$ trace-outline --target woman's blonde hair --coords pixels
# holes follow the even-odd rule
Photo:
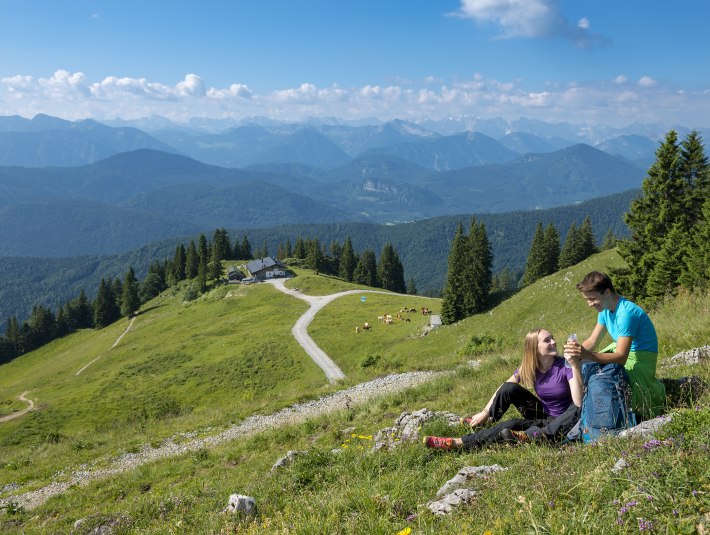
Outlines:
[[[539,359],[538,350],[539,334],[542,328],[537,328],[528,332],[525,339],[523,359],[519,369],[519,376],[521,385],[529,389],[533,389],[536,376],[536,372],[539,368]]]

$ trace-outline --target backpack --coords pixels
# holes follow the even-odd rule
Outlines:
[[[586,388],[582,403],[580,422],[580,432],[582,441],[586,443],[595,442],[604,436],[615,435],[623,430],[636,425],[635,415],[630,408],[630,387],[628,375],[625,369],[620,364],[605,364],[588,362],[583,365],[582,374],[584,384]]]

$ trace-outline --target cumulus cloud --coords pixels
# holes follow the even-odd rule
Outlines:
[[[499,80],[477,73],[468,79],[443,80],[426,78],[416,83],[382,85],[374,84],[346,88],[335,86],[322,87],[306,82],[297,87],[262,93],[253,92],[246,84],[233,83],[225,87],[210,87],[198,74],[189,74],[173,85],[140,78],[110,76],[95,82],[89,82],[84,74],[59,70],[47,78],[19,75],[0,78],[0,116],[17,114],[30,117],[40,112],[69,119],[92,117],[100,120],[119,117],[129,119],[158,114],[181,123],[193,117],[237,118],[258,115],[287,120],[298,120],[307,116],[333,116],[349,119],[376,117],[385,120],[395,118],[412,119],[437,118],[455,115],[514,118],[523,117],[552,121],[597,122],[623,125],[638,121],[698,124],[698,120],[710,121],[710,101],[706,92],[683,91],[658,82],[648,75],[631,84],[623,74],[608,80],[563,84],[544,84],[540,87],[527,87],[522,80]]]
[[[590,31],[590,21],[585,17],[580,19],[576,25],[564,17],[560,10],[557,0],[460,0],[460,8],[457,14],[461,17],[472,19],[483,24],[492,24],[500,27],[500,38],[563,38],[572,42],[581,47],[603,46],[609,44],[609,39]]]

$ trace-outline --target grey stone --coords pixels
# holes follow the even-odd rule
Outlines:
[[[620,472],[631,465],[624,459],[622,458],[615,463],[611,470],[616,473]]]
[[[278,469],[289,465],[293,463],[293,461],[296,456],[305,454],[308,451],[299,451],[289,450],[284,457],[278,459],[271,469],[272,472]]]
[[[469,466],[463,468],[451,479],[444,484],[439,490],[436,495],[439,497],[450,493],[455,489],[463,487],[472,479],[476,477],[482,477],[496,472],[508,470],[507,469],[497,464],[493,465],[479,466],[473,467]]]
[[[232,494],[229,498],[229,502],[227,506],[222,512],[235,514],[240,513],[246,515],[256,515],[257,511],[257,506],[253,497],[236,494]]]
[[[667,366],[671,367],[678,365],[696,365],[703,361],[710,360],[710,345],[694,348],[678,353],[669,359]]]
[[[472,489],[462,488],[463,489],[458,489],[451,493],[436,501],[429,502],[426,507],[435,515],[441,516],[450,514],[454,508],[470,503],[476,495],[476,491]]]
[[[435,418],[445,418],[451,426],[459,423],[459,416],[448,412],[435,412],[425,408],[412,412],[404,412],[394,421],[394,426],[381,429],[374,437],[373,441],[374,443],[373,450],[378,451],[384,449],[392,449],[404,442],[412,442],[418,440],[420,435],[419,430],[424,423]]]
[[[644,437],[652,435],[664,425],[672,420],[672,414],[662,415],[652,419],[643,422],[629,429],[624,430],[619,433],[619,437],[628,437],[639,436]]]

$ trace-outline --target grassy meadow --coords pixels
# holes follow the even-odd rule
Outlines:
[[[116,533],[485,533],[700,533],[702,518],[710,528],[710,481],[707,463],[710,427],[710,400],[707,394],[692,407],[677,410],[675,419],[655,439],[617,439],[590,446],[575,445],[559,449],[541,446],[499,447],[468,453],[437,453],[412,443],[391,451],[371,452],[372,436],[404,412],[426,408],[468,414],[479,410],[519,362],[524,334],[532,327],[546,327],[563,340],[570,331],[586,337],[596,318],[573,286],[587,271],[622,265],[615,251],[607,251],[529,286],[490,311],[424,334],[428,317],[408,312],[388,326],[377,321],[378,315],[397,315],[403,307],[441,311],[441,301],[418,297],[365,293],[340,297],[321,310],[309,328],[310,335],[343,370],[348,379],[332,386],[293,339],[290,329],[308,305],[265,284],[220,287],[194,301],[185,302],[183,289],[166,292],[146,305],[118,346],[109,349],[129,324],[125,319],[103,330],[78,332],[0,367],[0,416],[23,407],[15,398],[24,392],[37,403],[34,412],[0,425],[0,498],[44,486],[85,465],[101,467],[120,454],[159,444],[182,433],[210,436],[254,413],[266,414],[384,374],[415,370],[457,370],[429,383],[311,420],[153,463],[61,493],[34,510],[9,507],[0,512],[0,533],[69,533],[78,519],[86,519],[74,532],[87,533],[97,526],[113,523]],[[710,382],[708,366],[664,368],[664,362],[677,352],[710,343],[710,296],[683,294],[650,313],[661,339],[659,377],[698,375]],[[471,482],[477,493],[473,503],[446,517],[434,517],[424,506],[461,467],[498,463],[508,470]],[[313,296],[358,288],[340,280],[299,270],[289,285]],[[232,493],[254,496],[260,511],[253,519],[221,513]],[[422,434],[461,435],[465,429],[434,421],[425,425]],[[308,451],[287,468],[272,472],[270,467],[289,450]],[[620,473],[610,470],[621,457],[629,463]],[[371,330],[357,334],[354,327],[368,321]],[[472,360],[482,361],[477,369],[463,365]]]

